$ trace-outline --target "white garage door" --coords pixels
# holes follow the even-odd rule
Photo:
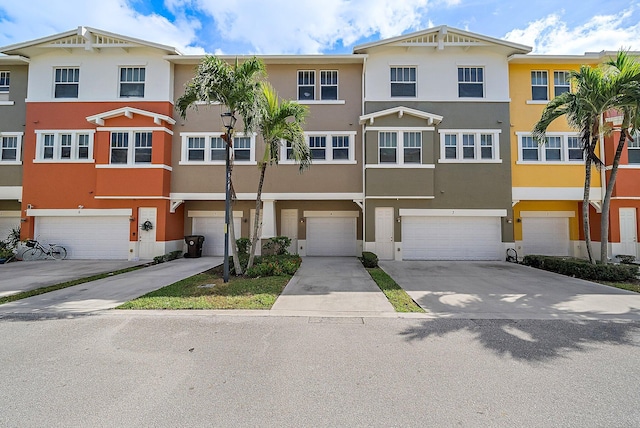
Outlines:
[[[224,256],[224,217],[194,217],[192,227],[192,235],[203,235],[205,239],[203,246],[203,255],[210,256]],[[238,240],[241,236],[241,218],[235,216],[234,221],[234,230]],[[233,253],[229,247],[229,254]]]
[[[356,218],[311,217],[307,219],[306,236],[307,256],[355,256],[357,251],[356,230]]]
[[[523,249],[525,254],[534,254],[558,256],[565,256],[569,255],[570,244],[569,237],[569,219],[560,217],[550,218],[527,217],[522,219],[523,241]]]
[[[129,232],[130,224],[129,217],[117,216],[100,217],[89,216],[85,217],[35,217],[35,236],[43,243],[58,243],[67,249],[67,258],[76,259],[129,259]]]
[[[501,240],[500,217],[417,217],[409,216],[402,218],[402,248],[404,260],[501,260],[503,255]]]
[[[20,217],[0,217],[0,241],[7,241],[9,235],[13,228],[20,228]]]

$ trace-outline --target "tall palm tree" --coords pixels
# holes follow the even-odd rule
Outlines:
[[[306,143],[302,126],[308,111],[306,107],[295,102],[287,100],[280,101],[274,88],[268,83],[262,83],[261,90],[262,111],[260,116],[259,131],[265,143],[265,149],[262,160],[258,164],[260,172],[256,201],[254,228],[251,239],[251,247],[247,270],[253,265],[261,222],[260,217],[261,197],[267,165],[278,164],[282,143],[289,143],[287,150],[291,159],[298,163],[301,172],[310,166],[311,160],[310,150]]]
[[[236,59],[233,65],[215,56],[206,56],[198,66],[195,75],[185,86],[185,93],[176,102],[176,108],[184,120],[189,107],[196,107],[196,102],[216,102],[224,105],[233,116],[239,115],[242,119],[246,133],[254,130],[260,118],[260,82],[265,73],[265,67],[263,61],[255,57],[246,60],[241,63]],[[234,229],[230,227],[230,237],[236,274],[242,274],[242,269],[238,257]],[[227,144],[232,145],[232,138]]]
[[[610,78],[617,89],[618,99],[615,107],[623,116],[618,144],[612,162],[612,166],[603,201],[601,220],[601,250],[600,259],[604,264],[608,259],[608,248],[609,216],[611,198],[617,175],[620,158],[627,139],[633,141],[629,129],[637,130],[640,123],[640,64],[626,52],[621,50],[617,54],[616,58],[610,60],[605,63],[608,68]]]
[[[616,88],[606,76],[602,68],[593,68],[582,64],[579,71],[571,71],[571,77],[575,87],[575,92],[566,92],[556,97],[548,103],[543,112],[540,120],[534,125],[533,136],[541,144],[546,143],[546,130],[551,123],[558,118],[564,116],[571,127],[580,131],[585,163],[585,175],[582,214],[583,228],[588,257],[591,263],[595,263],[592,252],[589,222],[589,200],[592,166],[598,168],[602,167],[602,162],[594,152],[602,130],[600,125],[602,114],[614,106],[617,100]]]

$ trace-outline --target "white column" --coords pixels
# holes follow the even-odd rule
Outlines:
[[[271,238],[276,236],[276,225],[275,204],[275,200],[262,200],[262,230],[261,239],[266,239]]]

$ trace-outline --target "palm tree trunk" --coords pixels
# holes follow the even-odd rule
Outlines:
[[[232,252],[232,256],[234,264],[234,267],[236,275],[242,275],[243,273],[242,267],[239,258],[238,254],[236,241],[234,224],[233,215],[233,207],[235,204],[235,200],[232,200],[231,205],[231,218],[229,222],[229,237],[231,241],[230,244]]]
[[[589,219],[589,200],[591,177],[591,157],[588,153],[585,162],[585,176],[584,189],[582,213],[583,221],[583,229],[585,240],[585,244],[589,261],[591,264],[595,264],[592,253],[591,242]]]
[[[251,243],[249,260],[247,265],[247,269],[253,266],[253,263],[255,256],[258,238],[258,232],[260,229],[261,223],[260,219],[261,201],[261,197],[267,164],[266,162],[262,162],[261,169],[259,184],[257,192],[253,235],[252,236]]]
[[[609,221],[609,215],[611,198],[617,175],[619,163],[626,139],[627,129],[621,129],[620,137],[614,157],[612,165],[611,174],[607,185],[602,207],[601,222],[601,252],[600,259],[602,263],[606,263],[608,260],[608,243]]]

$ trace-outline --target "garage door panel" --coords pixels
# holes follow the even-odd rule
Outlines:
[[[528,217],[522,219],[523,245],[525,254],[536,254],[556,256],[568,256],[570,248],[569,231],[569,223],[568,218],[558,217]]]
[[[203,255],[210,256],[224,256],[224,230],[225,222],[223,217],[193,217],[192,233],[195,235],[201,235],[205,237],[205,240],[203,244]],[[234,227],[237,239],[241,237],[241,218],[236,217],[234,220]],[[231,253],[231,246],[229,252]]]
[[[307,218],[307,235],[306,239],[307,251],[307,255],[312,256],[355,256],[357,251],[356,230],[356,218],[352,217],[347,218],[317,217]]]
[[[500,260],[502,253],[500,219],[495,217],[427,217],[402,217],[403,260]]]
[[[63,246],[67,249],[67,258],[74,259],[129,259],[129,217],[35,217],[35,237],[43,243],[56,243]]]

